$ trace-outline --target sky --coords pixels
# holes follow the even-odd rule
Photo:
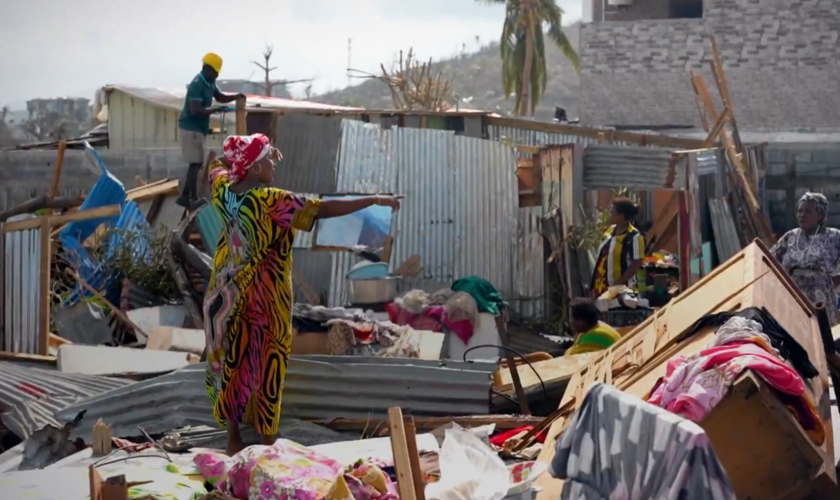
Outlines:
[[[442,59],[459,53],[465,45],[468,52],[499,38],[505,6],[487,4],[474,0],[112,0],[76,0],[61,2],[54,0],[11,0],[4,2],[4,25],[0,33],[0,46],[15,49],[0,51],[0,104],[22,109],[26,100],[38,97],[92,97],[96,89],[109,83],[166,89],[182,89],[200,69],[202,55],[212,50],[224,58],[221,78],[262,80],[261,71],[250,61],[259,60],[267,43],[274,46],[272,79],[313,79],[313,93],[321,93],[347,86],[348,39],[352,39],[351,68],[374,72],[382,62],[388,67],[400,50],[414,49],[419,58]],[[564,24],[580,19],[582,0],[557,0],[565,12]],[[293,94],[302,95],[304,84],[291,87]]]

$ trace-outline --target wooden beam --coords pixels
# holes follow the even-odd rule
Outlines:
[[[607,130],[555,123],[539,122],[520,119],[487,116],[486,123],[490,125],[540,131],[551,133],[565,134],[596,139],[599,133],[604,133],[607,137],[607,142],[625,142],[643,145],[653,145],[685,149],[699,148],[702,143],[701,140],[659,135],[620,131]]]
[[[731,116],[730,108],[725,107],[723,111],[708,134],[704,142],[704,148],[708,148],[713,146],[715,142],[723,132],[727,119]]]
[[[236,123],[236,135],[241,135],[239,136],[247,135],[246,110],[246,103],[245,99],[236,99],[236,109],[235,113]]]
[[[406,436],[406,431],[402,412],[400,407],[393,407],[388,410],[389,424],[391,431],[391,441],[400,500],[418,500],[416,495],[415,484],[412,471],[410,454]]]
[[[424,475],[420,463],[419,451],[416,440],[416,433],[414,417],[410,416],[404,416],[405,435],[414,485],[415,494],[418,500],[425,500],[425,484]]]
[[[75,212],[54,216],[47,216],[7,223],[4,224],[4,233],[32,229],[40,228],[42,223],[41,219],[48,219],[50,227],[71,222],[116,216],[121,213],[121,205],[112,205],[94,209]]]
[[[730,109],[730,121],[733,131],[733,138],[736,148],[740,152],[744,149],[739,135],[735,118],[734,109],[729,91],[728,85],[725,78],[722,60],[716,39],[713,35],[711,38],[712,60],[710,63],[713,75],[715,76],[716,82],[723,105]]]
[[[760,205],[752,188],[752,184],[748,180],[746,176],[746,169],[742,161],[742,157],[737,152],[733,143],[727,135],[725,130],[721,130],[720,136],[721,144],[727,152],[730,160],[736,172],[736,176],[741,182],[741,187],[744,191],[747,197],[747,201],[751,206],[753,211],[760,211]],[[695,91],[702,99],[705,107],[711,118],[717,122],[719,116],[703,79],[701,75],[697,75],[692,73],[691,78]]]
[[[53,177],[49,194],[49,198],[53,200],[57,195],[59,183],[61,176],[64,158],[67,145],[66,140],[61,140],[58,145],[56,163],[54,169]],[[53,215],[53,209],[48,210],[48,215]]]
[[[165,196],[169,195],[174,196],[178,194],[180,182],[176,179],[167,179],[165,180],[148,184],[126,192],[126,199],[132,201],[140,201],[159,196]]]
[[[51,226],[49,217],[44,217],[40,219],[41,224],[40,233],[40,259],[39,282],[39,354],[46,356],[49,354],[49,345],[51,301],[51,244],[52,240],[51,235]]]

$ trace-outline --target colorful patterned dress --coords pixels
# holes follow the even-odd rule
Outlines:
[[[224,226],[215,254],[212,273],[204,304],[204,313],[208,350],[208,366],[206,384],[213,408],[214,417],[221,427],[226,427],[227,420],[252,425],[262,435],[277,435],[282,393],[292,342],[291,312],[293,298],[291,273],[293,244],[296,229],[311,231],[322,201],[315,199],[307,199],[280,189],[263,187],[251,189],[243,193],[234,193],[226,170],[217,160],[209,166],[212,205],[219,211]]]

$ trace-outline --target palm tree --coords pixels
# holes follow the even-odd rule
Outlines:
[[[561,22],[563,12],[555,0],[478,0],[487,4],[506,4],[506,14],[500,44],[500,49],[503,67],[502,74],[503,86],[506,96],[516,95],[516,109],[519,116],[532,116],[546,88],[545,35],[556,44],[569,62],[579,71],[579,61],[578,56],[562,29]]]

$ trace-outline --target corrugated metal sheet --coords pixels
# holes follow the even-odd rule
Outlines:
[[[699,176],[718,173],[720,166],[720,156],[722,151],[718,149],[708,149],[697,153],[693,153],[694,155],[697,167],[697,175]]]
[[[155,219],[152,225],[153,234],[157,236],[176,228],[181,221],[184,215],[185,209],[176,203],[177,197],[171,196],[163,199]],[[148,215],[148,212],[144,212],[144,215]],[[142,204],[141,211],[142,213]]]
[[[222,220],[216,209],[211,205],[206,205],[198,213],[194,221],[208,255],[214,255],[222,229]]]
[[[441,362],[428,362],[412,359],[311,356],[292,357],[285,382],[282,415],[290,418],[311,419],[385,417],[388,407],[401,406],[404,412],[417,416],[434,416],[484,414],[488,413],[492,371],[497,367],[494,363],[467,363],[447,362],[445,367],[440,367]],[[134,436],[139,424],[152,435],[187,425],[214,425],[210,403],[205,388],[205,366],[193,365],[176,372],[105,393],[66,408],[57,414],[58,419],[73,418],[81,409],[87,409],[89,415],[101,418],[110,425],[115,436]],[[71,436],[89,437],[95,420],[85,419]]]
[[[450,286],[455,279],[468,275],[479,275],[491,282],[507,297],[513,296],[513,257],[516,237],[517,185],[515,174],[515,158],[511,149],[499,143],[454,135],[449,131],[397,128],[385,131],[374,125],[345,119],[342,124],[337,191],[352,193],[399,193],[407,195],[402,208],[395,216],[392,232],[395,242],[392,261],[396,266],[412,255],[419,255],[424,268],[421,275],[402,285],[402,289],[419,288],[431,292]],[[345,277],[356,259],[347,253],[335,253],[333,257],[330,305],[339,306],[346,304]]]
[[[741,243],[729,205],[728,201],[725,199],[710,199],[708,203],[712,225],[714,233],[715,245],[719,260],[721,263],[728,260],[741,250]]]
[[[87,148],[85,152],[86,156],[92,158],[101,174],[79,209],[80,211],[124,203],[126,199],[126,193],[124,185],[112,174],[107,169],[99,154],[91,148]],[[74,238],[80,241],[84,241],[95,232],[98,226],[104,223],[117,220],[117,216],[73,222],[69,223],[60,234],[61,241],[66,244],[68,239]]]
[[[540,131],[503,126],[489,125],[487,128],[488,139],[492,141],[510,141],[512,145],[516,144],[543,147],[541,146],[571,144],[594,144],[598,141],[594,138],[565,134],[551,133]]]
[[[133,382],[127,380],[62,373],[54,371],[23,367],[10,362],[0,362],[0,403],[8,409],[2,416],[3,424],[19,437],[23,439],[47,425],[61,427],[64,422],[72,420],[76,415],[67,420],[56,420],[55,413],[80,400],[114,389],[126,386]],[[91,427],[96,419],[96,415],[88,414],[85,419]]]
[[[275,183],[276,187],[300,193],[314,193],[325,194],[334,193],[336,189],[336,163],[341,132],[341,121],[337,119],[304,114],[286,114],[279,118],[275,138],[274,145],[282,151],[284,158],[278,166]]]
[[[545,266],[545,257],[544,240],[539,231],[539,221],[543,212],[542,207],[531,207],[527,208],[518,208],[517,213],[516,242],[513,268],[515,296],[508,299],[513,309],[528,318],[544,318],[546,305]]]
[[[183,96],[177,96],[155,89],[143,89],[124,87],[108,92],[108,127],[109,149],[119,151],[133,151],[149,148],[180,148],[179,139],[178,117],[184,102]],[[207,138],[207,148],[220,148],[226,134],[210,134]],[[225,113],[225,128],[232,134],[235,130],[235,113]],[[221,123],[221,116],[217,115],[210,118],[212,127],[219,127]]]
[[[4,275],[4,332],[2,350],[9,352],[40,354],[39,320],[41,316],[40,305],[40,280],[41,232],[39,228],[6,233],[4,237]]]
[[[624,187],[630,189],[653,189],[662,188],[665,184],[671,153],[668,149],[606,145],[590,145],[585,148],[584,155],[584,189],[613,189],[619,187]],[[677,165],[674,186],[686,186],[685,161],[681,167]]]

